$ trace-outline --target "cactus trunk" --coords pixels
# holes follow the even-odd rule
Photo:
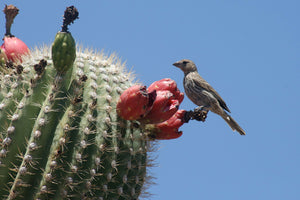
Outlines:
[[[67,72],[63,67],[63,73],[58,73],[53,64],[48,46],[38,50],[32,50],[31,55],[23,59],[22,68],[18,65],[6,70],[0,70],[0,197],[10,199],[128,199],[138,199],[145,181],[147,161],[147,151],[149,147],[149,143],[141,128],[134,122],[121,119],[116,113],[116,104],[122,92],[132,85],[133,77],[125,71],[123,64],[113,56],[108,57],[88,51],[77,50],[75,62]]]

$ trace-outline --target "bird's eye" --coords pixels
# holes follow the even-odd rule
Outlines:
[[[188,62],[189,61],[183,61],[183,63],[185,66]]]

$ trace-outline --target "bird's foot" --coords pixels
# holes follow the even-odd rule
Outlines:
[[[195,120],[204,122],[207,117],[208,110],[206,109],[204,108],[206,107],[198,107],[194,109],[193,114],[191,118],[191,119],[195,119]]]
[[[203,107],[198,107],[193,110],[195,111],[187,111],[184,116],[184,120],[187,124],[189,121],[190,120],[195,120],[204,122],[207,117],[208,110]]]

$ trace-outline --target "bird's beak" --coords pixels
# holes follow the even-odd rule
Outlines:
[[[173,65],[180,68],[180,64],[181,65],[179,62],[175,62],[174,64],[173,62]]]

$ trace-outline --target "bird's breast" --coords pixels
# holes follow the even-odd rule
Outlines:
[[[201,87],[197,86],[192,78],[188,76],[186,76],[183,82],[186,95],[193,103],[199,106],[208,104],[207,103],[207,96],[204,89]]]

